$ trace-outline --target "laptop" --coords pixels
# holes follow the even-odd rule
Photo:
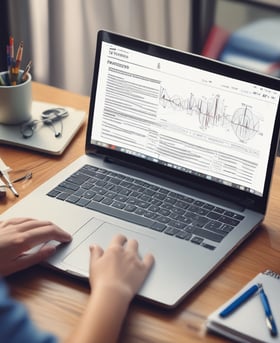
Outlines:
[[[47,261],[49,266],[79,278],[88,279],[89,245],[94,242],[106,249],[113,236],[119,233],[139,241],[140,256],[150,252],[155,255],[155,263],[151,272],[137,296],[165,308],[174,308],[206,279],[263,221],[267,207],[269,192],[278,143],[280,83],[277,79],[245,70],[202,57],[107,31],[98,33],[85,148],[85,154],[43,184],[3,214],[1,219],[17,216],[27,216],[51,220],[73,235],[73,240],[70,244],[58,246],[56,254]]]

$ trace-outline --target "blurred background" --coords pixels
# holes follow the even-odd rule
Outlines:
[[[206,56],[278,76],[280,60],[280,41],[278,37],[280,30],[280,0],[175,0],[35,0],[0,0],[0,70],[5,70],[7,64],[6,59],[6,48],[11,34],[14,38],[16,47],[22,39],[24,43],[23,66],[31,59],[33,64],[31,69],[33,80],[48,84],[86,95],[90,94],[97,30],[102,29],[114,31],[186,51],[202,54]]]

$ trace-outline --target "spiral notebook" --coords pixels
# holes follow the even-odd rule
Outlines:
[[[280,309],[279,305],[280,283],[280,275],[270,270],[268,270],[257,275],[231,299],[220,307],[209,316],[206,325],[208,330],[221,335],[237,342],[268,343],[280,342],[280,336],[279,332],[280,328]],[[257,284],[262,284],[264,290],[267,296],[269,303],[278,331],[278,335],[274,337],[271,335],[266,322],[266,316],[259,294],[257,292],[228,316],[223,318],[219,315],[226,307],[252,286]]]

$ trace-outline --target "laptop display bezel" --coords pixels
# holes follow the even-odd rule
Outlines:
[[[163,58],[204,70],[231,77],[275,90],[280,91],[280,80],[266,75],[262,75],[255,72],[232,66],[194,54],[180,51],[148,42],[102,30],[98,32],[91,95],[88,120],[88,126],[86,138],[86,153],[108,158],[117,163],[125,164],[131,167],[136,167],[148,172],[192,188],[214,195],[219,196],[227,200],[264,214],[266,210],[276,153],[278,145],[278,140],[280,124],[280,114],[279,103],[272,137],[271,146],[268,162],[263,195],[262,197],[203,178],[193,175],[146,160],[114,150],[95,145],[91,143],[93,121],[99,68],[100,56],[102,41],[114,44],[154,56]]]

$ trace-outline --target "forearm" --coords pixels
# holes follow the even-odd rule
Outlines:
[[[110,291],[102,289],[96,289],[91,296],[84,313],[77,327],[65,343],[109,343],[107,342],[113,343],[117,342],[118,337],[129,305],[129,301],[126,296],[122,296],[116,295],[115,290]]]

